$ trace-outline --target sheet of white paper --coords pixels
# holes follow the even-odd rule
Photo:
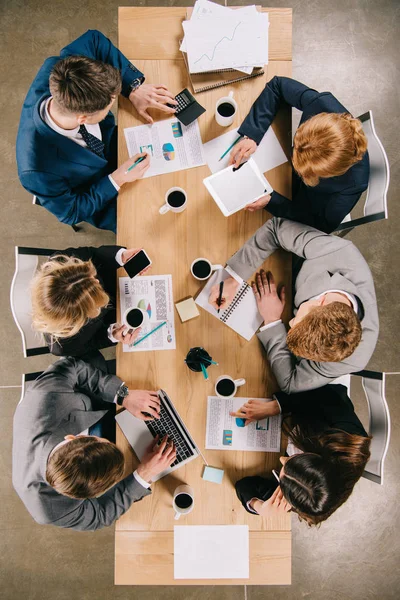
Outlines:
[[[269,22],[267,13],[257,13],[252,17],[241,18],[235,11],[231,11],[231,17],[226,17],[222,20],[208,17],[200,20],[192,20],[183,22],[190,73],[199,73],[214,70],[230,68],[251,66],[268,63],[268,30]]]
[[[218,450],[235,450],[248,451],[279,452],[281,440],[281,415],[272,416],[250,424],[245,427],[241,426],[242,420],[231,416],[229,412],[235,412],[250,399],[235,397],[231,399],[223,399],[211,395],[208,399],[205,449]],[[262,398],[259,401],[268,402],[268,399]]]
[[[142,276],[131,279],[127,277],[119,277],[119,284],[121,316],[130,307],[139,307],[146,311],[149,318],[141,328],[141,332],[137,341],[166,320],[166,324],[136,346],[123,345],[123,352],[135,352],[155,350],[176,350],[176,343],[174,323],[174,309],[172,283],[172,275],[156,275],[154,276]]]
[[[150,156],[150,168],[145,172],[144,178],[191,168],[204,165],[205,163],[203,148],[198,122],[196,120],[188,126],[183,125],[180,121],[174,118],[156,122],[151,125],[142,125],[124,129],[125,137],[130,158],[139,152],[147,152]]]
[[[257,165],[262,173],[264,173],[286,162],[287,158],[271,126],[267,131],[260,143],[256,151],[252,156]],[[212,173],[219,171],[225,168],[229,165],[230,155],[230,151],[220,162],[219,159],[230,146],[238,138],[238,130],[235,129],[209,141],[203,145],[203,149],[206,161]]]
[[[247,525],[231,526],[174,526],[174,579],[249,579],[249,530]]]

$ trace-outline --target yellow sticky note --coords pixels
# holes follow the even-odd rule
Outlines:
[[[199,316],[199,312],[193,298],[191,297],[186,299],[179,302],[175,304],[175,306],[182,322],[185,322],[189,320]]]

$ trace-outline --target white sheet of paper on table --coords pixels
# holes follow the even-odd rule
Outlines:
[[[247,525],[231,526],[217,525],[219,526],[174,526],[174,579],[249,579],[249,530]]]
[[[261,172],[264,173],[284,163],[288,160],[284,152],[272,127],[267,130],[256,151],[252,156]],[[220,162],[219,159],[229,147],[238,138],[238,129],[228,131],[228,132],[203,144],[203,149],[206,161],[212,173],[219,171],[225,168],[229,165],[230,155],[230,151]]]

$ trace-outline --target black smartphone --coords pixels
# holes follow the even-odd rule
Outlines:
[[[146,268],[152,264],[151,260],[145,251],[142,249],[135,255],[124,264],[124,268],[131,279],[135,277]]]

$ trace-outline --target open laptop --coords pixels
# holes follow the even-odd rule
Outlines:
[[[162,389],[157,392],[159,397],[161,407],[159,420],[155,419],[151,421],[143,421],[135,417],[127,410],[118,413],[115,418],[123,433],[140,461],[145,452],[157,434],[162,438],[166,435],[172,440],[176,448],[177,456],[175,461],[172,466],[165,470],[152,480],[156,481],[161,478],[196,458],[201,454],[195,443],[168,396]]]

